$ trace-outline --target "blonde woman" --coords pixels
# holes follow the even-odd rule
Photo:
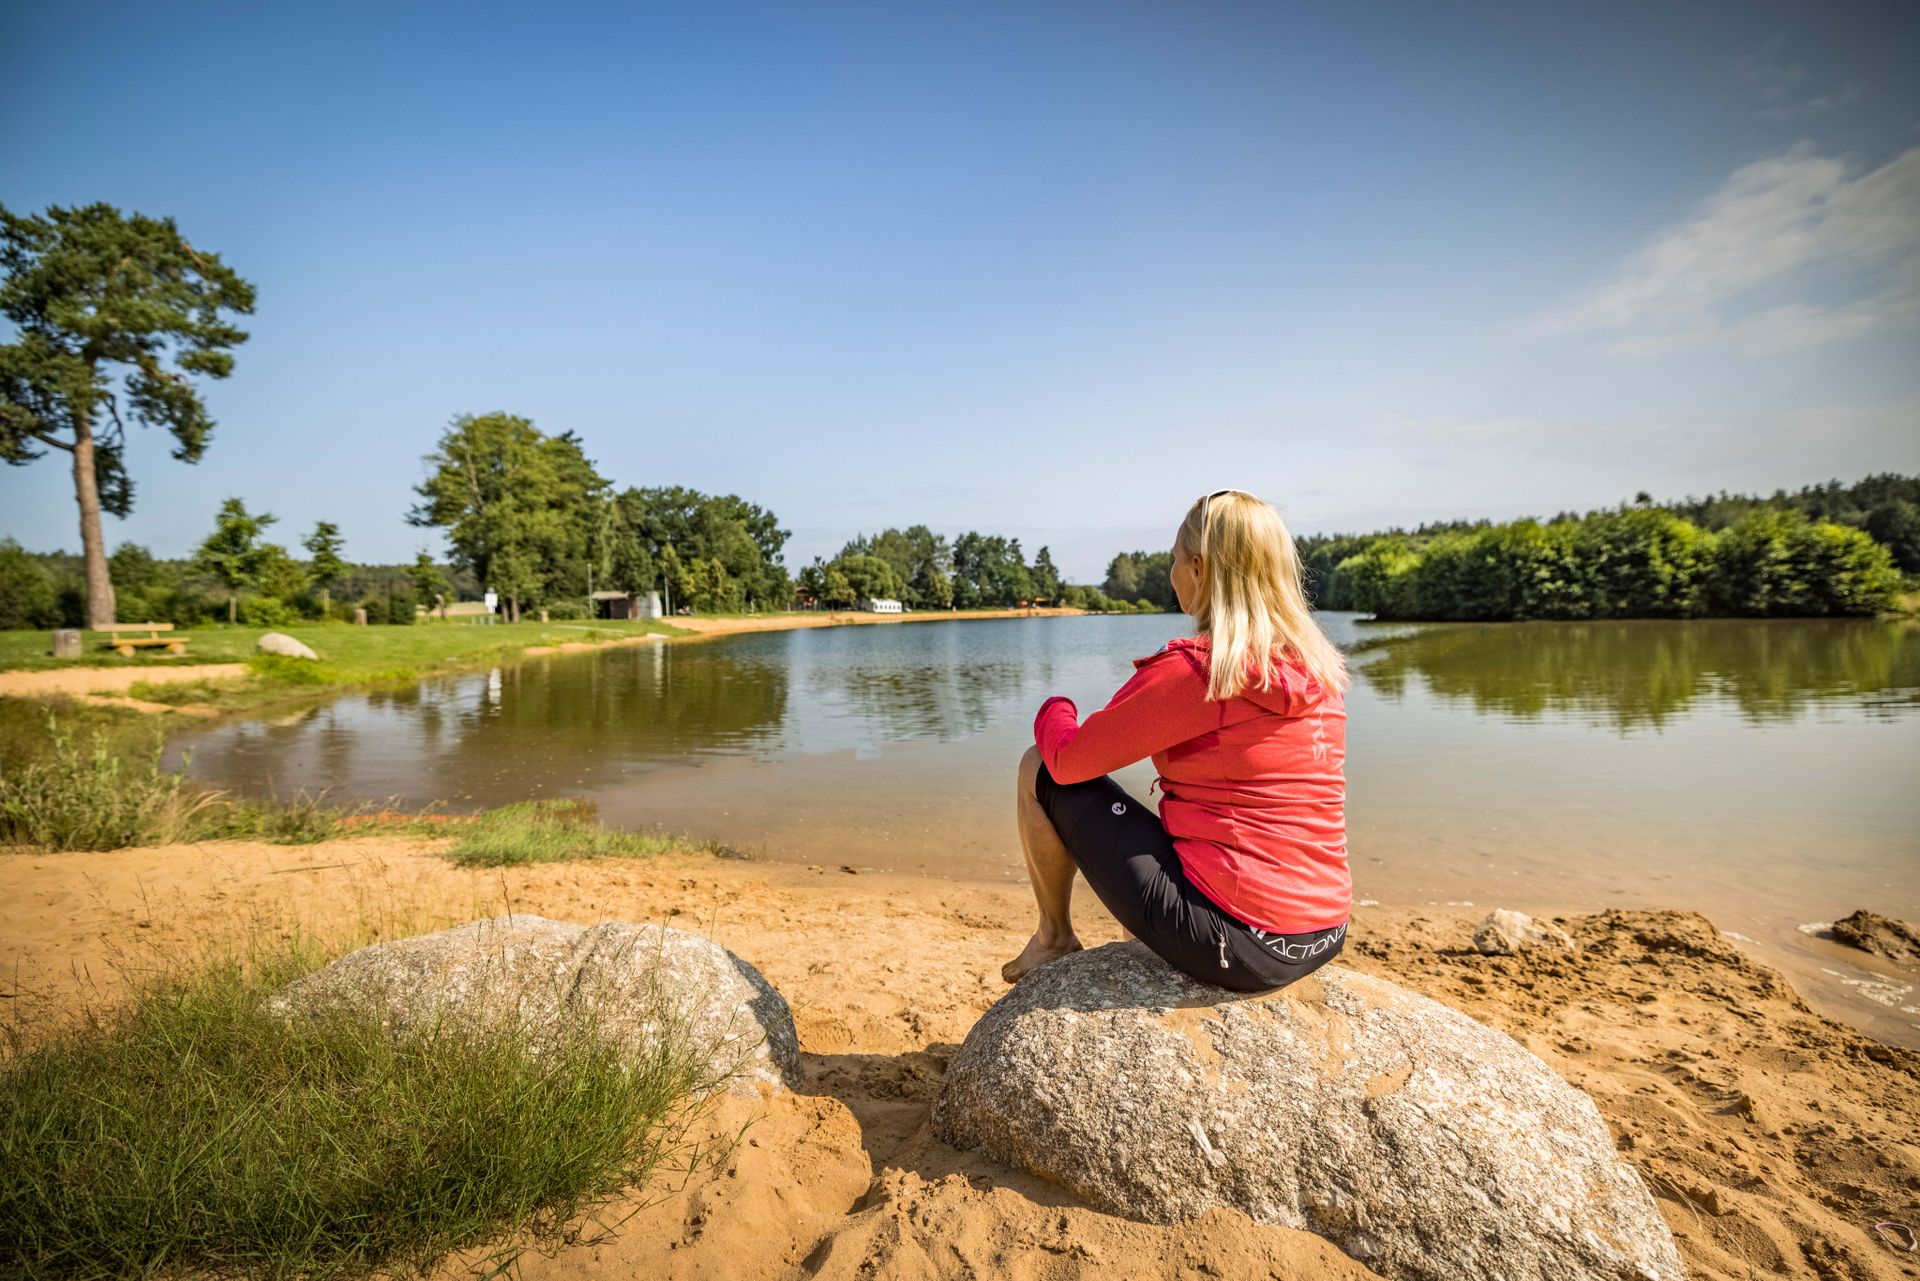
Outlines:
[[[1002,968],[1008,982],[1081,947],[1069,915],[1074,875],[1080,872],[1121,925],[1168,963],[1197,979],[1238,991],[1268,990],[1294,981],[1329,961],[1343,947],[1352,900],[1344,826],[1345,663],[1311,615],[1292,538],[1274,508],[1244,491],[1228,489],[1197,499],[1174,534],[1171,579],[1179,604],[1195,623],[1197,635],[1172,640],[1157,654],[1135,660],[1135,673],[1104,708],[1080,721],[1073,701],[1056,695],[1042,703],[1017,779],[1018,823],[1040,922],[1022,953]],[[1106,775],[1150,755],[1162,795],[1157,816]]]

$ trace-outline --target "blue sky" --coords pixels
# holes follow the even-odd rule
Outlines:
[[[1588,508],[1633,496],[1776,488],[1920,465],[1920,9],[1911,4],[1728,5],[710,4],[679,6],[111,5],[9,4],[0,54],[0,199],[16,212],[97,201],[175,219],[259,288],[233,378],[206,386],[218,429],[200,465],[170,461],[164,434],[135,432],[136,513],[107,532],[176,555],[197,544],[228,494],[275,513],[290,544],[321,518],[341,524],[355,559],[400,560],[439,542],[401,519],[439,431],[454,413],[506,410],[579,435],[615,481],[736,492],[780,514],[793,567],[887,524],[1008,533],[1091,582],[1115,550],[1162,547],[1192,497],[1229,484],[1274,500],[1297,533]],[[54,457],[0,472],[0,531],[36,548],[78,547],[71,478]]]

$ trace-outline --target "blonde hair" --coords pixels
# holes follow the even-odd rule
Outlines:
[[[1211,657],[1208,699],[1219,702],[1238,695],[1250,684],[1258,655],[1259,690],[1271,689],[1275,662],[1291,657],[1328,692],[1344,691],[1349,680],[1343,653],[1326,637],[1312,615],[1293,538],[1272,506],[1243,491],[1229,490],[1195,502],[1177,530],[1175,553],[1201,557],[1193,617],[1200,632],[1208,636]]]

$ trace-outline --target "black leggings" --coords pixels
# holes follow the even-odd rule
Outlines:
[[[1287,985],[1309,974],[1341,952],[1347,932],[1346,923],[1309,933],[1277,934],[1255,929],[1225,911],[1187,878],[1172,841],[1154,810],[1140,804],[1108,775],[1072,785],[1059,785],[1042,763],[1036,781],[1036,796],[1090,886],[1120,924],[1166,962],[1197,980],[1238,991],[1263,991]]]

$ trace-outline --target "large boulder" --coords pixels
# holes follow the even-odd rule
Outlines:
[[[568,1016],[589,1011],[602,1035],[641,1054],[670,1026],[685,1030],[705,1058],[708,1078],[740,1096],[780,1090],[798,1081],[798,1046],[788,1004],[753,966],[707,938],[666,927],[611,921],[591,927],[523,914],[480,920],[446,931],[375,944],[351,953],[290,985],[269,1001],[269,1010],[288,1016],[341,1009],[374,1010],[396,1033],[421,1029],[447,1018],[487,1027],[521,1019],[538,1030],[559,1027]]]
[[[256,642],[256,648],[259,652],[291,658],[309,660],[318,660],[317,653],[301,641],[285,634],[276,632],[270,632],[262,635]]]
[[[1331,965],[1275,993],[1246,998],[1188,979],[1133,942],[1073,954],[1034,971],[981,1017],[951,1061],[933,1116],[938,1136],[1060,1184],[1099,1209],[1155,1223],[1185,1221],[1215,1207],[1235,1208],[1259,1222],[1315,1231],[1381,1275],[1393,1278],[1630,1278],[1660,1281],[1685,1275],[1674,1242],[1639,1174],[1621,1161],[1593,1103],[1510,1037],[1397,985]]]

